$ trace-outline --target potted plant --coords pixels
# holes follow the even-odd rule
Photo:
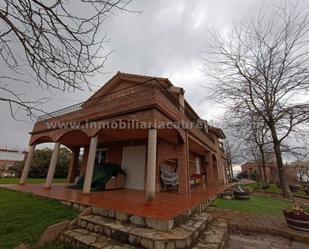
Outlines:
[[[305,211],[305,209],[301,206],[295,204],[291,209],[289,209],[283,210],[283,213],[288,226],[290,228],[302,231],[309,232],[309,213]]]
[[[229,190],[227,190],[221,193],[221,198],[229,200],[233,199],[234,193],[233,195],[233,191]]]
[[[250,199],[250,190],[242,187],[238,185],[237,185],[234,190],[233,192],[235,197],[235,199],[240,200],[246,200]]]

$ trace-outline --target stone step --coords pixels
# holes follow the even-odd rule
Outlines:
[[[104,249],[102,248],[111,249],[134,249],[135,247],[116,241],[97,233],[89,232],[88,230],[84,229],[77,228],[75,229],[67,230],[61,233],[59,239],[59,240],[65,242],[63,243],[67,244],[74,247],[72,248],[78,247],[90,249]]]
[[[83,229],[87,229],[88,231],[98,233],[117,241],[141,248],[152,249],[163,248],[190,248],[197,238],[199,237],[200,233],[204,231],[213,218],[209,213],[201,213],[195,215],[189,220],[186,221],[181,225],[166,232],[134,225],[130,223],[115,220],[98,215],[89,215],[83,216],[78,218],[77,226]]]
[[[210,199],[203,201],[194,207],[183,212],[179,214],[172,218],[164,220],[150,217],[147,217],[140,215],[126,213],[119,211],[114,210],[105,208],[93,207],[91,212],[95,215],[99,215],[107,218],[121,221],[144,227],[150,228],[162,231],[169,231],[175,227],[179,226],[185,222],[185,221],[190,219],[194,215],[203,212],[208,208],[211,203]]]
[[[216,220],[210,224],[206,230],[202,232],[197,240],[197,242],[192,249],[224,249],[227,247],[228,243],[229,236],[228,233],[228,228],[227,224],[223,221],[220,221]]]

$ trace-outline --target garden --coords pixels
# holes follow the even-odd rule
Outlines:
[[[284,218],[287,225],[289,227],[296,230],[308,232],[309,230],[309,198],[306,193],[307,187],[305,186],[296,185],[290,186],[291,191],[294,197],[293,200],[285,199],[283,198],[281,189],[275,184],[270,184],[268,188],[263,188],[260,182],[252,182],[254,183],[242,184],[238,184],[223,192],[220,197],[214,201],[213,206],[220,209],[229,210],[232,212],[237,212],[241,215],[239,216],[248,214],[253,215],[256,217],[263,216],[268,216],[277,217],[280,219]]]
[[[69,207],[64,205],[57,201],[44,199],[31,195],[8,190],[0,189],[1,202],[0,203],[0,249],[12,249],[21,244],[22,243],[33,245],[38,241],[39,237],[47,227],[65,220],[71,220],[78,215],[77,211]],[[58,244],[45,246],[44,249],[62,249],[64,245]]]

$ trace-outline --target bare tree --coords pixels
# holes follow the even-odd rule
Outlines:
[[[234,26],[229,39],[224,38],[215,32],[209,32],[210,36],[208,40],[207,49],[205,58],[209,75],[215,80],[212,93],[214,99],[223,101],[230,112],[243,108],[260,117],[268,127],[272,138],[273,148],[275,153],[279,176],[283,190],[283,195],[288,198],[292,197],[289,188],[282,158],[282,143],[294,132],[304,128],[309,119],[309,104],[300,97],[308,92],[309,86],[308,82],[309,76],[309,51],[308,47],[309,13],[307,9],[301,9],[297,6],[286,6],[282,8],[261,10],[257,17]]]
[[[243,109],[238,109],[237,112],[229,113],[231,112],[226,112],[224,116],[227,124],[225,128],[226,133],[228,134],[229,140],[233,140],[233,144],[239,144],[236,152],[233,156],[239,159],[244,160],[253,160],[257,164],[259,172],[260,177],[264,187],[267,187],[266,166],[267,162],[271,154],[273,154],[273,151],[270,147],[271,143],[269,135],[270,135],[266,125],[260,118],[247,110]]]
[[[271,141],[270,140],[269,131],[268,127],[262,119],[258,116],[253,115],[253,113],[249,113],[252,114],[249,118],[250,125],[248,126],[252,129],[249,131],[249,135],[247,139],[247,140],[252,141],[254,145],[250,147],[253,149],[251,150],[253,155],[261,168],[260,173],[261,179],[264,187],[267,187],[268,183],[267,179],[266,166],[268,160],[270,155],[274,152],[273,151],[269,146]]]
[[[232,140],[234,139],[229,137],[228,135],[227,137],[224,141],[224,147],[227,160],[227,163],[228,177],[230,180],[234,177],[233,172],[233,166],[236,162],[237,163],[238,154],[240,147],[239,141]]]
[[[16,107],[27,111],[29,116],[33,116],[36,111],[41,111],[40,104],[44,103],[44,99],[38,99],[34,100],[17,91],[13,86],[24,83],[32,84],[33,80],[40,86],[64,91],[69,90],[82,89],[89,87],[89,78],[102,70],[109,53],[105,51],[103,46],[106,41],[106,35],[102,28],[102,24],[109,14],[114,14],[114,11],[128,11],[127,6],[131,0],[79,0],[71,1],[53,0],[49,1],[31,0],[2,0],[0,4],[0,65],[4,67],[4,73],[0,74],[0,101],[8,103],[13,117]]]

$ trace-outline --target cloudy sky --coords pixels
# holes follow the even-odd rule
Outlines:
[[[203,63],[201,56],[205,41],[207,29],[214,28],[223,33],[229,31],[233,22],[255,15],[262,4],[281,5],[285,1],[238,0],[134,0],[129,7],[133,10],[142,10],[141,14],[123,13],[118,13],[107,18],[104,25],[104,29],[108,34],[109,41],[106,45],[106,52],[114,51],[109,57],[106,63],[105,74],[95,77],[93,91],[101,86],[118,71],[169,78],[175,85],[183,87],[186,91],[186,98],[200,116],[208,120],[215,120],[221,115],[218,107],[204,99],[205,91],[202,86],[209,84],[209,79],[202,73]],[[8,106],[0,101],[1,128],[0,133],[0,146],[6,146],[12,148],[27,148],[30,132],[34,124],[25,117],[23,121],[16,121],[10,117]],[[19,90],[32,97],[49,96],[50,100],[44,107],[44,111],[52,111],[83,101],[93,93],[87,91],[70,93],[50,92],[36,86],[35,81],[32,86],[18,86]]]

